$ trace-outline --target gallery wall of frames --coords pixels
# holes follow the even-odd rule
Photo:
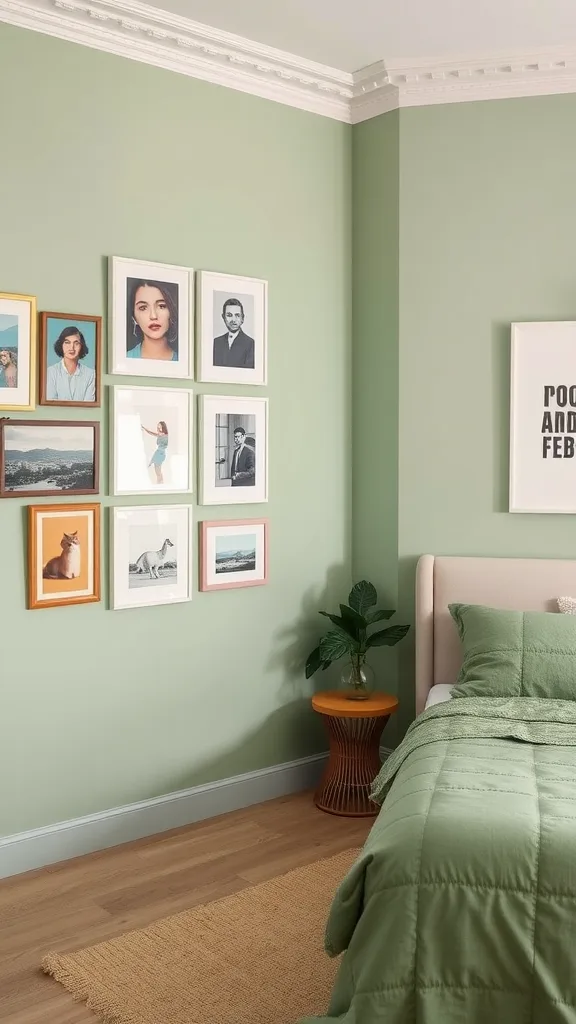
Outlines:
[[[259,390],[267,385],[268,321],[268,286],[265,280],[113,256],[108,257],[108,317],[38,309],[35,296],[0,292],[0,499],[27,498],[27,607],[37,609],[101,601],[101,574],[109,572],[112,611],[192,600],[194,546],[198,545],[198,589],[202,592],[266,584],[268,577],[268,518],[200,519],[194,524],[192,494],[199,506],[256,504],[268,502],[268,399]],[[101,429],[93,411],[104,404],[104,388],[108,389],[109,441],[109,480],[101,472]],[[124,499],[106,508],[110,519],[109,566],[101,564],[101,493]],[[193,383],[243,385],[243,394],[194,394]],[[78,410],[62,419],[43,416],[38,406]],[[102,385],[103,365],[117,381]],[[129,504],[129,496],[145,496],[145,503]],[[138,385],[120,380],[124,376],[143,379]]]

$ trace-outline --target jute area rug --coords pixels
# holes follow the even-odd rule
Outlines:
[[[76,1000],[85,1002],[105,1024],[295,1024],[301,1017],[325,1014],[340,959],[328,959],[323,947],[326,919],[334,893],[357,855],[355,848],[316,862],[219,900],[158,921],[149,926],[67,955],[47,954],[41,968],[64,986]]]

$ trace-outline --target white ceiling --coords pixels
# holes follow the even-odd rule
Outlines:
[[[353,72],[382,59],[393,65],[423,59],[439,60],[467,56],[473,57],[497,53],[509,56],[550,47],[576,45],[576,0],[156,0],[154,6],[188,18],[344,71]]]

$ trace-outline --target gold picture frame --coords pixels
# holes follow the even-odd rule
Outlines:
[[[37,335],[37,302],[35,296],[13,293],[0,293],[0,411],[32,411],[36,409]]]

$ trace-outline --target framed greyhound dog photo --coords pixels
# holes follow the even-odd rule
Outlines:
[[[111,509],[112,556],[111,561],[111,603],[114,610],[191,601],[192,594],[192,505],[163,505],[159,506],[117,506]]]

